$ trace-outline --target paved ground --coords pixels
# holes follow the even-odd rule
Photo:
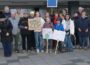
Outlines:
[[[7,58],[3,57],[3,54],[2,53],[4,52],[0,51],[0,65],[90,65],[90,50],[75,50],[74,52],[62,53],[57,54],[55,55],[54,53],[50,54],[42,53],[38,54],[34,53],[27,53],[29,54],[25,53],[13,53],[13,56],[9,58]]]

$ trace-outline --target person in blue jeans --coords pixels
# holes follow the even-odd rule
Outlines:
[[[64,42],[65,43],[65,47],[68,52],[72,52],[73,50],[73,45],[71,39],[71,35],[74,35],[74,23],[71,19],[69,14],[66,14],[65,18],[62,22],[62,23],[64,26],[64,27],[66,34]]]
[[[35,36],[36,49],[36,52],[39,53],[40,52],[44,52],[44,48],[43,47],[44,45],[43,44],[42,31],[43,26],[45,22],[43,18],[41,16],[40,18],[40,13],[38,12],[35,13],[35,19],[34,17],[35,21],[35,22],[39,22],[35,25],[40,27],[38,27],[39,29],[40,30],[36,29],[34,30]]]
[[[55,30],[64,31],[64,28],[61,22],[63,22],[59,19],[57,19],[56,22],[57,22],[54,26],[54,28]],[[60,52],[63,52],[63,48],[62,50],[63,46],[62,42],[58,42],[61,44],[59,44],[59,48]]]

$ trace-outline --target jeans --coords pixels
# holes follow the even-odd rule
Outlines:
[[[36,49],[39,49],[40,51],[43,50],[43,42],[42,33],[40,32],[35,32],[35,37]]]
[[[73,45],[71,40],[71,36],[70,35],[66,35],[65,37],[64,44],[65,42],[65,47],[69,50],[73,50]]]
[[[88,37],[79,37],[80,45],[80,47],[87,47],[88,45]]]
[[[2,43],[4,50],[4,56],[6,57],[10,57],[12,54],[12,43],[7,41],[3,41]]]

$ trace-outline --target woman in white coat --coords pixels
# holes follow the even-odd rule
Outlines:
[[[65,32],[66,30],[66,35],[64,43],[65,43],[65,47],[67,48],[67,51],[73,51],[73,45],[71,39],[71,35],[74,35],[74,22],[75,21],[71,20],[70,15],[66,14],[65,18],[62,22],[62,23],[64,27]]]

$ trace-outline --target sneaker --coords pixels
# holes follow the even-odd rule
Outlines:
[[[36,51],[38,54],[40,52],[38,48]]]
[[[52,49],[51,50],[50,48],[49,53],[52,53]]]
[[[21,51],[24,53],[26,53],[26,51],[24,50]]]
[[[29,50],[26,52],[30,53],[32,51]]]
[[[42,53],[44,53],[44,50],[41,50]]]
[[[19,53],[18,49],[17,51],[14,52]]]
[[[83,49],[83,47],[79,47],[79,49]]]
[[[85,50],[87,50],[87,47],[84,47]]]

